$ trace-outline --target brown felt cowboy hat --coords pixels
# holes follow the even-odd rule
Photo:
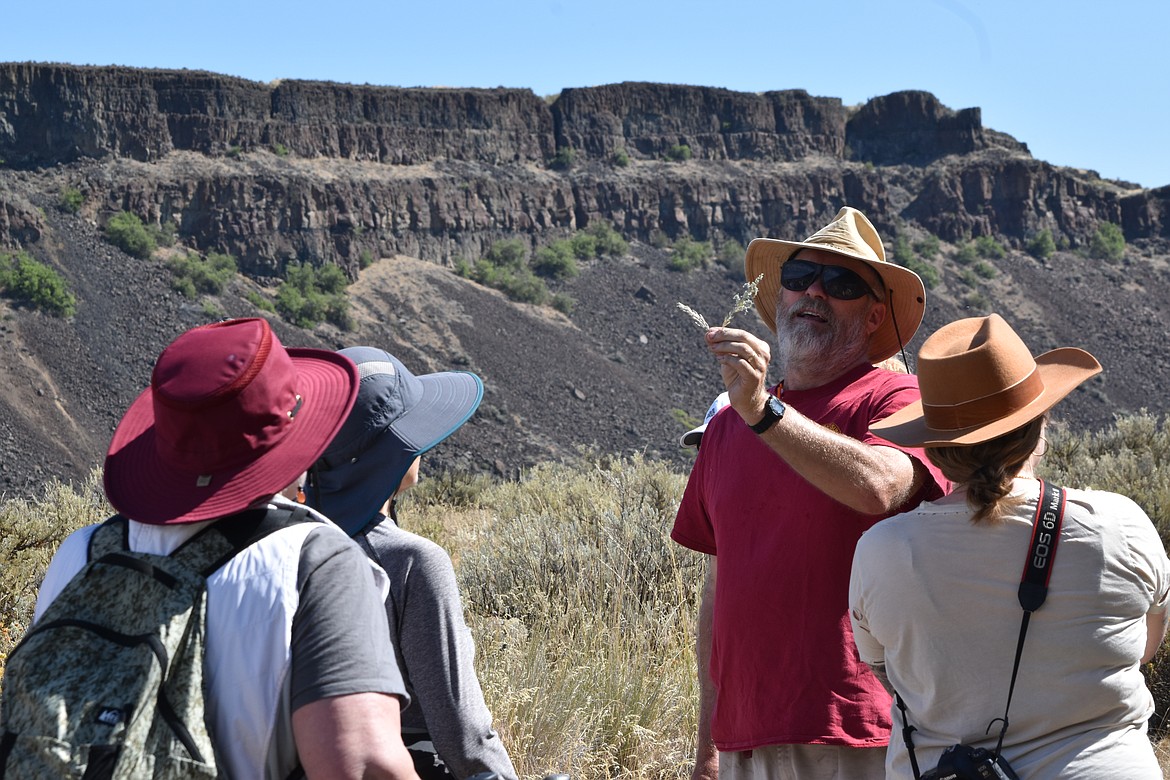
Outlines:
[[[780,268],[802,248],[824,250],[865,263],[880,277],[884,290],[875,291],[888,308],[886,318],[870,337],[868,355],[870,362],[877,363],[897,353],[913,336],[922,320],[925,308],[925,288],[917,274],[906,268],[887,261],[881,240],[872,224],[859,210],[843,206],[832,221],[801,243],[760,237],[750,242],[745,259],[746,279],[753,280],[762,275],[755,301],[758,313],[770,330],[776,331],[775,316],[776,304],[780,294]]]
[[[944,326],[926,340],[919,351],[917,367],[921,399],[870,426],[873,432],[896,444],[913,447],[930,447],[970,445],[988,441],[1025,425],[1046,412],[1079,385],[1101,371],[1101,364],[1087,351],[1070,347],[1054,349],[1034,358],[1022,340],[997,313],[985,317],[961,319]]]
[[[116,428],[104,465],[104,484],[108,500],[118,513],[147,524],[180,524],[232,515],[290,485],[320,456],[346,419],[358,391],[358,373],[353,361],[333,351],[285,348],[263,318],[227,320],[184,332],[164,350],[156,362],[149,386],[131,405]]]

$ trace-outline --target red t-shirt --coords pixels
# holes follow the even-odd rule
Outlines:
[[[720,750],[744,750],[775,744],[827,744],[864,747],[887,745],[890,729],[890,697],[861,660],[854,645],[848,611],[848,586],[854,548],[861,533],[883,518],[856,512],[806,482],[731,410],[724,409],[709,422],[670,537],[681,545],[719,558],[710,668],[716,691],[712,727],[714,743]],[[915,377],[863,365],[822,388],[784,392],[783,401],[817,423],[866,443],[895,446],[869,432],[869,426],[920,397]],[[942,496],[950,485],[919,449],[898,447],[926,467],[931,475],[921,491],[901,511]]]

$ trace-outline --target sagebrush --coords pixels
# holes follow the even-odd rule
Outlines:
[[[404,498],[400,510],[403,526],[439,542],[452,554],[477,648],[476,664],[495,723],[523,778],[537,778],[553,772],[569,772],[576,780],[689,778],[693,756],[697,698],[694,647],[695,614],[704,573],[704,557],[678,547],[667,538],[686,478],[655,461],[584,454],[576,465],[550,464],[531,469],[516,482],[498,482],[483,476],[441,474],[425,480]],[[1111,430],[1075,434],[1055,424],[1049,427],[1042,476],[1060,484],[1109,490],[1128,495],[1147,511],[1165,540],[1170,538],[1170,456],[1170,421],[1143,412],[1119,418]],[[0,666],[30,621],[37,588],[52,551],[72,529],[109,515],[96,477],[78,487],[51,484],[40,501],[9,501],[0,506]],[[1161,747],[1170,706],[1170,659],[1164,649],[1145,669],[1157,705],[1150,732],[1165,763],[1168,751]]]

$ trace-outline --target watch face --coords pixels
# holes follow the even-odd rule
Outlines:
[[[785,410],[785,407],[781,401],[774,396],[769,396],[768,407],[771,413],[777,416],[782,416]]]

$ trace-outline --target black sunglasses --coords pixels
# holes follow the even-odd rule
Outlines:
[[[833,298],[843,300],[853,300],[869,295],[877,298],[870,286],[854,271],[844,267],[832,265],[825,265],[802,259],[790,259],[781,268],[781,284],[785,289],[795,292],[802,292],[808,289],[819,277],[825,294]]]

